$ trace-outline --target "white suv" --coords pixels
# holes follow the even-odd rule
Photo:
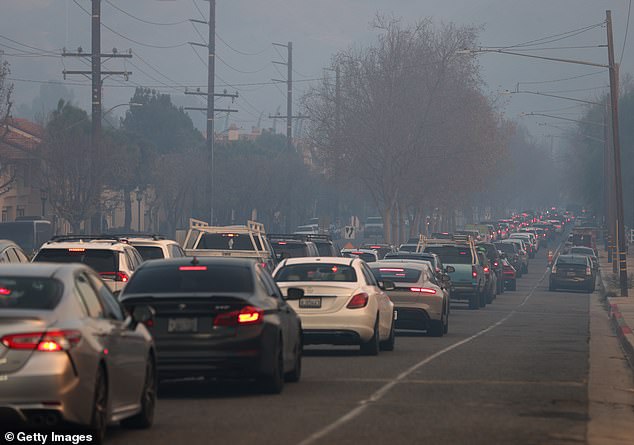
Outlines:
[[[56,236],[43,245],[33,258],[32,262],[73,263],[83,263],[93,268],[103,279],[113,292],[118,292],[122,289],[143,260],[139,252],[124,239],[114,237],[76,236]]]
[[[157,259],[175,258],[186,257],[185,253],[181,247],[176,241],[168,239],[161,235],[132,234],[128,235],[116,235],[127,239],[128,243],[137,249],[144,261],[148,260]]]

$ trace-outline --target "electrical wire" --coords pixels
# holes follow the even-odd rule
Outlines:
[[[622,50],[620,57],[619,64],[621,64],[623,59],[627,41],[629,27],[630,19],[631,8],[632,4],[632,0],[629,0],[628,12],[627,17],[627,21],[624,39]]]
[[[192,0],[192,4],[193,3],[195,7],[198,11],[202,18],[206,20],[206,18],[204,14],[197,4],[196,0]]]
[[[214,56],[222,63],[230,69],[236,72],[243,74],[253,74],[261,72],[269,68],[271,66],[267,64],[263,67],[253,71],[247,71],[238,69],[234,67],[228,63],[217,54]]]
[[[61,48],[58,53],[57,50],[55,51],[48,50],[25,44],[18,41],[10,38],[0,34],[0,38],[7,40],[18,45],[23,46],[32,50],[38,51],[44,53],[59,55],[59,52],[61,52]]]
[[[263,49],[262,51],[253,53],[242,51],[237,49],[232,46],[227,42],[217,33],[216,32],[216,37],[226,46],[233,51],[239,54],[247,56],[258,56],[263,54],[269,50],[267,49]]]
[[[171,22],[165,23],[155,22],[143,19],[130,13],[127,11],[119,7],[114,4],[109,0],[103,0],[108,4],[115,9],[124,14],[140,22],[147,24],[159,26],[173,26],[188,22],[190,20],[183,20],[175,22]]]
[[[604,69],[600,70],[589,73],[564,78],[542,81],[527,81],[519,82],[519,84],[537,84],[554,83],[558,82],[572,80],[592,76],[599,74],[603,74],[607,71]]]
[[[538,39],[531,40],[513,45],[504,47],[506,49],[516,48],[521,47],[542,45],[546,43],[551,43],[552,41],[556,41],[575,36],[584,32],[603,26],[606,22],[599,22],[601,23],[586,26],[586,27],[576,29],[548,36]],[[555,40],[549,40],[551,39],[557,39]]]
[[[546,47],[524,48],[519,48],[513,50],[516,52],[538,51],[547,50],[552,50],[575,49],[587,49],[604,48],[608,46],[602,44],[600,45],[594,45],[572,46]],[[491,50],[504,50],[507,48],[501,47],[487,47],[482,49]]]

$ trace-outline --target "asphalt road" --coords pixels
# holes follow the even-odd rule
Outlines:
[[[451,308],[449,334],[442,338],[419,336],[398,336],[394,352],[383,352],[377,357],[361,357],[357,351],[344,348],[309,349],[306,353],[302,380],[296,384],[288,384],[280,396],[259,395],[247,384],[211,385],[201,382],[181,382],[164,385],[158,403],[155,424],[151,430],[136,431],[115,427],[110,430],[108,443],[117,444],[321,444],[556,444],[585,443],[588,417],[588,375],[589,299],[586,293],[548,292],[545,253],[544,248],[530,264],[530,273],[519,280],[516,292],[506,292],[484,309],[471,311],[458,303]]]

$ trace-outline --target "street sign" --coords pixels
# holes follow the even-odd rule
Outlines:
[[[354,239],[356,235],[355,227],[353,226],[345,226],[344,229],[344,239]]]

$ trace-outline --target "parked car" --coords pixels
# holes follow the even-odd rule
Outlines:
[[[369,265],[377,281],[381,282],[392,281],[395,285],[395,289],[386,292],[394,303],[396,312],[395,323],[395,329],[425,330],[430,336],[441,337],[448,332],[449,322],[449,309],[450,303],[429,263],[420,261],[400,262],[396,264],[392,261],[380,261]]]
[[[43,245],[34,257],[32,262],[79,263],[83,263],[93,268],[104,280],[113,292],[120,292],[132,276],[143,260],[138,251],[125,240],[109,236],[70,236],[58,236]]]
[[[28,427],[44,426],[54,428],[67,421],[92,429],[94,443],[101,443],[109,423],[119,420],[123,426],[146,428],[152,426],[156,396],[155,351],[152,338],[143,322],[149,319],[149,310],[140,308],[127,316],[100,277],[90,268],[82,264],[49,264],[6,265],[0,266],[0,340],[3,357],[0,369],[0,416],[16,427],[23,423]]]
[[[584,255],[572,255],[562,254],[557,257],[551,269],[549,280],[549,290],[554,291],[558,289],[582,289],[588,292],[593,292],[595,288],[595,276],[592,270],[592,266],[590,258]]]
[[[378,355],[379,349],[391,351],[394,347],[394,305],[384,291],[394,290],[394,284],[390,282],[381,283],[376,279],[364,261],[358,258],[353,259],[337,257],[319,257],[313,258],[289,259],[282,261],[272,275],[286,296],[292,287],[302,289],[304,293],[301,299],[288,302],[301,318],[303,327],[303,340],[305,345],[318,344],[351,345],[359,345],[362,353],[366,355]]]
[[[120,296],[120,301],[131,312],[148,306],[154,315],[149,326],[156,343],[157,357],[158,378],[192,377],[237,378],[255,378],[263,391],[270,393],[281,393],[285,381],[298,381],[301,373],[302,345],[300,319],[286,301],[290,298],[299,298],[300,291],[284,297],[268,272],[255,259],[204,257],[149,261],[143,264],[134,275]]]

